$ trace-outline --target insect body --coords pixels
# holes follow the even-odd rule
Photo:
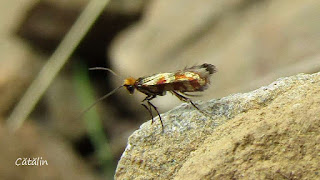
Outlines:
[[[194,96],[185,93],[188,92],[204,91],[208,87],[210,75],[216,72],[216,69],[214,65],[204,63],[206,64],[195,66],[181,70],[176,72],[166,73],[160,73],[149,76],[143,77],[136,79],[130,77],[124,80],[123,86],[128,90],[130,94],[133,94],[135,89],[147,95],[145,99],[143,99],[141,105],[145,107],[149,112],[152,118],[152,124],[153,122],[152,108],[156,111],[158,115],[161,123],[163,129],[163,123],[160,115],[157,109],[150,101],[157,96],[161,96],[165,95],[168,90],[170,92],[181,100],[186,102],[190,102],[192,105],[194,107],[201,112],[202,112],[187,96]],[[144,101],[148,104],[143,104]]]
[[[122,87],[124,87],[128,90],[130,94],[133,94],[135,89],[147,95],[142,101],[141,105],[147,109],[150,114],[152,118],[152,124],[154,120],[152,112],[152,108],[156,111],[158,115],[163,129],[163,123],[160,115],[156,107],[150,101],[157,96],[161,96],[165,95],[168,91],[183,101],[188,102],[199,111],[203,113],[187,96],[195,96],[197,95],[186,94],[186,92],[191,92],[204,91],[208,87],[210,75],[216,72],[215,66],[211,64],[204,63],[204,64],[187,68],[176,72],[166,73],[160,73],[149,76],[143,77],[136,79],[130,77],[125,79],[123,84],[117,88],[100,98],[90,106],[82,113],[84,113],[91,109],[95,104],[111,95],[115,92]],[[105,70],[110,72],[116,75],[113,71],[107,68],[99,67],[94,68],[90,68],[90,70]],[[143,103],[146,102],[146,104]]]

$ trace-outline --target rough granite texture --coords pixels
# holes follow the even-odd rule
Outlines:
[[[320,72],[310,75],[302,74],[285,78],[281,78],[269,85],[248,93],[234,94],[224,98],[211,100],[205,103],[196,102],[205,112],[212,115],[207,117],[197,111],[190,104],[184,104],[162,115],[164,126],[164,132],[162,133],[158,118],[152,126],[150,121],[141,125],[140,129],[134,132],[129,138],[127,147],[120,160],[116,170],[115,179],[241,179],[320,179]]]

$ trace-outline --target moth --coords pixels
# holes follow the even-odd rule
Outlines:
[[[146,97],[141,101],[141,105],[146,108],[150,115],[152,119],[151,123],[155,122],[154,121],[154,117],[152,112],[152,108],[156,111],[161,123],[162,128],[163,130],[163,122],[161,118],[160,114],[156,106],[151,103],[150,101],[158,96],[164,96],[167,92],[171,93],[181,100],[185,102],[189,102],[194,108],[203,113],[192,101],[189,97],[197,95],[187,94],[189,92],[194,92],[203,91],[207,89],[210,82],[210,76],[217,71],[215,66],[211,64],[205,63],[204,64],[190,67],[185,69],[174,72],[162,73],[154,74],[149,76],[141,77],[137,79],[131,77],[125,78],[123,84],[109,93],[105,95],[99,99],[88,108],[85,112],[89,110],[92,107],[98,102],[106,98],[111,95],[119,89],[123,87],[131,94],[136,90],[146,95]],[[110,72],[116,75],[111,69],[100,67],[96,67],[94,68],[90,68],[90,70],[105,70]]]

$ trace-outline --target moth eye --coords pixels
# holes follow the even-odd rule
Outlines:
[[[131,85],[126,85],[128,86],[125,86],[127,90],[128,90],[130,94],[133,94],[134,92],[135,87]]]

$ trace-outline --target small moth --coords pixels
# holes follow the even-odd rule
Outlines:
[[[164,96],[168,91],[184,102],[188,102],[195,108],[202,113],[204,113],[186,96],[195,96],[197,95],[186,94],[186,92],[192,92],[203,91],[207,89],[210,79],[211,74],[216,73],[216,67],[211,64],[204,63],[204,64],[187,68],[174,72],[153,74],[153,75],[142,77],[137,79],[130,77],[125,79],[122,85],[112,91],[99,99],[86,110],[84,112],[88,111],[92,107],[98,102],[106,98],[111,95],[115,92],[122,87],[126,88],[130,94],[133,94],[135,89],[140,92],[147,96],[142,100],[141,105],[148,110],[150,114],[152,119],[152,123],[154,122],[154,118],[152,112],[152,108],[156,111],[161,123],[162,128],[163,130],[163,123],[160,115],[156,107],[149,101],[158,96]],[[116,75],[111,69],[100,67],[90,68],[90,70],[105,70],[110,72]]]

